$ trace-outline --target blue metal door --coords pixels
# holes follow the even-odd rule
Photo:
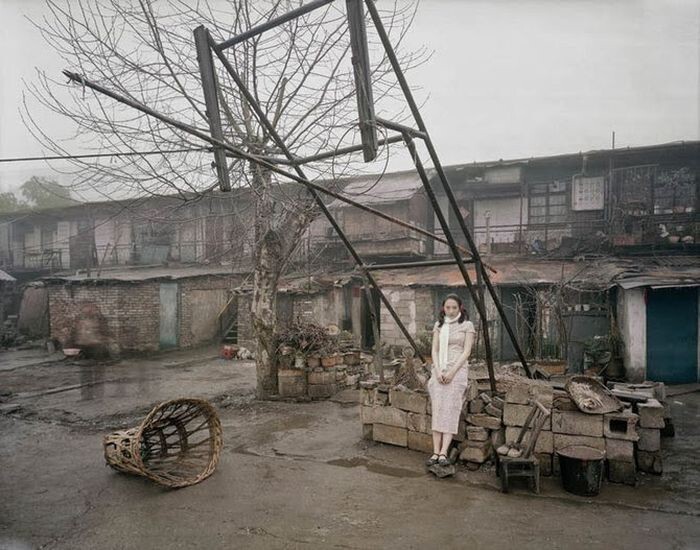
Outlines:
[[[697,288],[678,288],[676,289],[649,289],[647,297],[647,379],[656,381],[673,384],[698,382],[698,297]]]

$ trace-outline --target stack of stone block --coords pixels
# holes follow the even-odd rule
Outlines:
[[[532,409],[532,404],[536,399],[547,409],[553,409],[554,393],[552,387],[544,383],[535,383],[524,379],[523,383],[511,385],[506,392],[504,412],[505,438],[506,444],[511,444],[516,441]],[[553,458],[556,438],[556,444],[561,447],[573,444],[571,430],[568,425],[569,419],[557,418],[565,424],[555,435],[553,429],[553,414],[545,420],[534,449],[534,453],[540,464],[540,474],[547,476],[552,475],[553,469]]]
[[[636,463],[638,470],[646,473],[659,474],[663,473],[663,466],[661,450],[661,437],[673,435],[673,426],[670,405],[666,400],[665,384],[656,382],[647,382],[642,384],[633,384],[615,383],[612,389],[646,398],[646,401],[635,403],[634,409],[638,416],[637,439],[635,453]]]
[[[505,443],[511,444],[516,441],[536,399],[551,412],[538,438],[534,452],[539,461],[541,475],[559,475],[557,452],[569,446],[582,445],[605,451],[609,481],[635,485],[638,471],[660,474],[662,470],[660,442],[664,427],[670,423],[670,411],[663,403],[663,385],[645,389],[647,401],[610,414],[589,414],[581,412],[565,391],[555,389],[546,382],[522,378],[499,386],[497,394],[492,394],[487,385],[471,379],[467,393],[458,433],[453,439],[458,443],[459,457],[471,470],[491,461],[497,448]],[[432,453],[430,400],[426,392],[379,384],[375,381],[361,382],[361,417],[364,437],[378,442],[401,446],[427,453]]]
[[[503,426],[503,421],[505,402],[499,396],[492,396],[489,390],[481,391],[478,382],[472,381],[467,392],[466,440],[459,445],[459,459],[467,463],[469,469],[474,469],[491,460],[496,450],[505,440],[505,430]]]
[[[360,415],[363,427],[363,437],[378,442],[390,444],[432,454],[433,446],[432,439],[430,399],[424,390],[411,390],[401,387],[393,387],[373,381],[360,381],[361,395]],[[455,437],[456,442],[465,440],[464,422],[460,422],[460,432]]]
[[[322,360],[312,362],[310,359],[304,368],[278,368],[278,389],[280,397],[303,399],[321,399],[328,398],[336,394],[339,390],[347,388],[357,388],[358,384],[364,373],[364,366],[360,360],[360,352],[350,352],[327,357]]]

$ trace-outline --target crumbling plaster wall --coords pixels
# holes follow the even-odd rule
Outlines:
[[[622,340],[622,349],[624,366],[627,379],[633,382],[643,381],[646,377],[646,350],[647,346],[646,321],[646,304],[644,288],[625,289],[619,288],[617,309],[618,315],[618,324]]]

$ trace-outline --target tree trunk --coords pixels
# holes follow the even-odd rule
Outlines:
[[[265,399],[278,393],[277,368],[275,359],[276,351],[276,297],[281,265],[281,249],[278,235],[270,229],[265,235],[258,247],[254,276],[253,298],[251,307],[252,319],[256,341],[256,359],[257,393],[258,398]]]

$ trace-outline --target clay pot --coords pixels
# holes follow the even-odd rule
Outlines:
[[[319,356],[313,355],[312,356],[308,356],[306,359],[306,363],[309,368],[316,368],[320,366],[321,364],[321,359]]]

